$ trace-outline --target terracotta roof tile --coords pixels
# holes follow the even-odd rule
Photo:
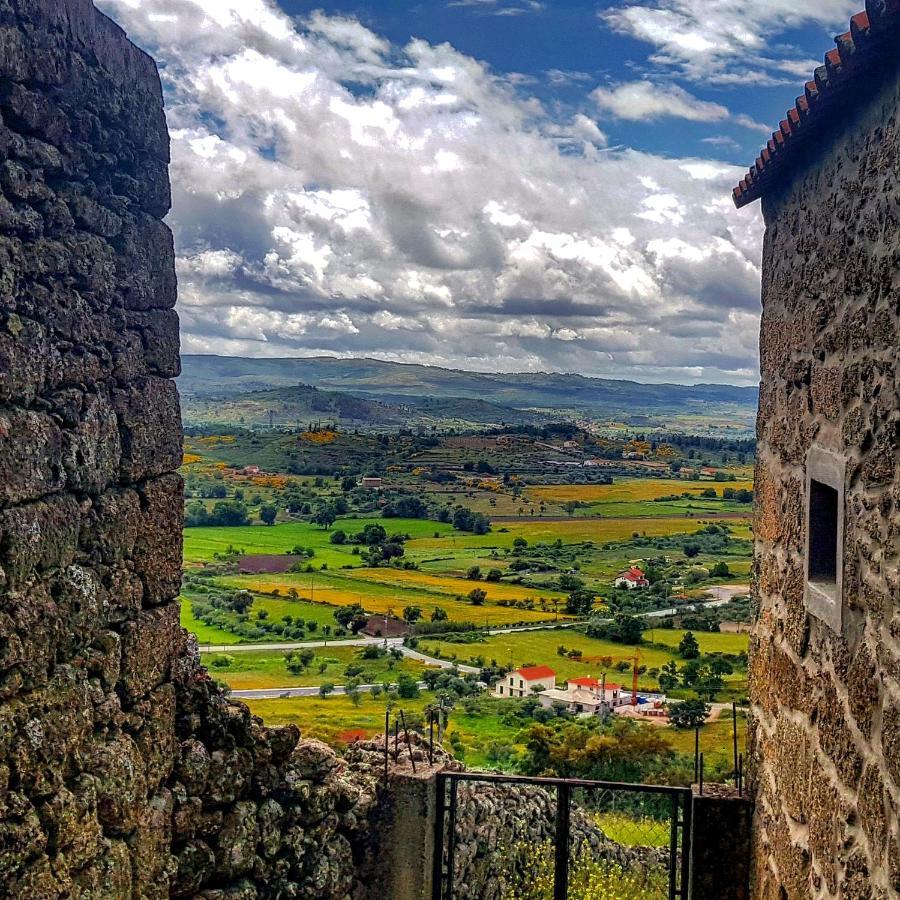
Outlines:
[[[873,69],[879,62],[896,54],[900,35],[900,0],[867,0],[866,9],[850,18],[850,31],[835,37],[835,48],[825,54],[824,64],[816,69],[812,79],[805,84],[804,93],[790,109],[748,173],[732,191],[736,207],[742,207],[760,198],[766,190],[789,165],[799,150],[822,125],[833,118],[832,111],[846,94],[847,87],[862,74]]]
[[[518,669],[515,674],[521,676],[523,680],[529,681],[551,677],[555,677],[555,671],[548,666],[540,665],[539,666],[525,667]]]

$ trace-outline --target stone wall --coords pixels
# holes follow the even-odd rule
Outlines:
[[[159,81],[154,64],[86,0],[0,0],[0,896],[23,898],[293,897],[340,898],[365,894],[357,874],[375,792],[371,765],[351,769],[322,744],[299,743],[297,729],[267,729],[221,695],[200,666],[197,650],[178,623],[182,503],[179,405],[173,378],[179,371],[175,268],[171,233],[162,220],[169,208],[168,142]]]
[[[800,164],[787,182],[764,198],[765,237],[761,350],[762,370],[758,432],[755,589],[761,612],[751,643],[752,765],[756,795],[754,895],[760,898],[896,897],[900,888],[900,478],[898,474],[898,432],[900,428],[898,235],[900,231],[900,75],[894,62],[890,70],[861,81],[843,110],[832,110],[835,131],[819,139],[810,158]],[[839,455],[846,463],[842,609],[837,631],[805,606],[806,457],[813,444]]]

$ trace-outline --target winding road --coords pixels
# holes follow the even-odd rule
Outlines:
[[[218,645],[200,645],[203,652],[218,652],[235,653],[239,652],[284,651],[313,648],[377,645],[397,648],[408,658],[420,661],[431,667],[445,669],[457,668],[462,674],[478,674],[479,668],[430,656],[412,648],[404,646],[402,638],[380,638],[367,637],[346,640]],[[696,610],[700,606],[714,607],[726,604],[734,597],[749,593],[749,588],[746,584],[715,587],[716,598],[683,606],[679,609],[671,608],[640,614],[643,618],[665,618],[685,609]],[[231,696],[242,699],[274,699],[319,696],[319,686],[286,687],[232,691]],[[576,626],[579,622],[560,622],[550,626],[545,624],[488,629],[487,633],[493,635],[540,630],[550,627],[568,628]],[[333,694],[340,695],[346,693],[344,685],[335,685]],[[371,692],[373,685],[369,684],[357,687],[360,692]],[[419,682],[419,688],[425,687],[425,682]]]

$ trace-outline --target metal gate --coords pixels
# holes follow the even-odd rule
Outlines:
[[[498,865],[510,865],[509,879],[522,883],[520,891],[509,887],[509,896],[517,900],[575,900],[586,892],[584,885],[591,877],[604,877],[603,864],[580,853],[573,866],[572,850],[579,833],[595,826],[610,841],[622,848],[621,856],[627,859],[629,855],[657,861],[641,870],[651,882],[641,895],[665,900],[687,900],[691,821],[691,792],[690,788],[571,779],[530,777],[481,773],[450,772],[437,774],[437,796],[435,850],[433,864],[433,900],[468,900],[472,895],[470,885],[462,895],[455,887],[458,844],[466,837],[460,833],[460,818],[465,816],[465,803],[475,797],[476,786],[467,791],[466,785],[491,784],[510,788],[538,787],[555,794],[555,823],[552,838],[521,855],[532,871],[522,871],[521,865],[498,856]],[[611,870],[623,878],[620,865]],[[624,873],[624,878],[639,877],[634,873]]]

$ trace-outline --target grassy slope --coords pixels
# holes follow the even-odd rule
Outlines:
[[[365,525],[374,521],[384,526],[388,533],[407,533],[416,538],[432,537],[435,533],[444,536],[453,531],[452,526],[428,520],[400,519],[345,518],[337,521],[330,532],[312,523],[292,522],[273,526],[255,525],[239,527],[209,527],[187,528],[184,533],[184,558],[187,563],[212,560],[214,553],[225,551],[228,546],[240,548],[249,554],[279,554],[288,552],[296,545],[315,549],[314,565],[318,566],[325,561],[330,568],[348,564],[358,564],[359,558],[353,555],[351,545],[338,546],[330,543],[330,534],[339,529],[349,533],[360,531]]]
[[[405,658],[397,662],[390,668],[388,658],[373,660],[361,659],[359,648],[334,646],[315,649],[316,657],[305,672],[293,675],[286,668],[283,652],[241,652],[231,657],[230,665],[226,668],[216,667],[216,660],[228,658],[228,654],[215,653],[202,655],[202,661],[217,679],[226,683],[234,690],[308,686],[318,686],[325,683],[344,684],[349,679],[344,670],[349,664],[360,665],[365,671],[359,676],[363,683],[375,683],[395,680],[399,674],[406,673],[418,678],[425,667],[423,663]],[[328,663],[325,672],[319,672],[319,664]]]
[[[294,614],[295,602],[284,597],[289,589],[295,588],[302,598],[314,598],[316,603],[337,606],[359,603],[369,612],[379,614],[391,612],[401,616],[404,606],[419,605],[427,618],[435,608],[442,607],[454,621],[469,621],[491,625],[548,620],[554,616],[552,612],[501,607],[490,603],[475,607],[468,600],[455,600],[456,593],[464,594],[478,586],[486,589],[485,583],[457,579],[458,587],[454,585],[444,593],[418,588],[398,587],[340,573],[327,572],[314,574],[252,575],[222,577],[218,581],[223,585],[268,593],[277,588],[282,596],[278,599],[270,597],[256,601],[258,607],[267,609],[276,621],[286,614]],[[553,595],[552,591],[539,591],[521,588],[514,595],[521,598]],[[376,569],[390,575],[404,573]],[[329,606],[321,605],[320,609],[327,610]]]
[[[260,716],[270,725],[297,724],[305,738],[316,738],[331,744],[341,744],[341,734],[349,730],[363,729],[368,735],[383,733],[386,702],[384,695],[376,698],[363,694],[359,706],[355,706],[350,699],[344,696],[316,697],[245,701],[254,714]],[[424,691],[416,700],[402,700],[399,705],[405,713],[416,712],[421,713],[425,706],[435,698]]]
[[[655,498],[686,493],[699,495],[701,491],[711,488],[721,495],[723,488],[743,489],[752,489],[752,481],[721,482],[698,482],[675,479],[646,479],[616,479],[612,485],[587,484],[534,485],[527,488],[526,493],[537,501],[560,503],[568,501],[579,501],[594,504],[655,500]]]
[[[419,649],[427,653],[441,652],[445,657],[455,653],[460,663],[481,655],[489,662],[495,658],[499,664],[513,663],[516,667],[526,663],[547,664],[556,671],[558,681],[580,676],[599,676],[602,668],[598,662],[578,661],[557,655],[557,647],[563,645],[569,649],[581,650],[585,657],[612,657],[614,661],[628,659],[636,651],[640,664],[652,668],[658,668],[677,655],[655,647],[641,646],[634,648],[608,641],[590,638],[573,630],[564,629],[548,630],[491,636],[481,643],[459,644],[425,638],[420,641]],[[705,639],[726,638],[739,638],[743,640],[742,649],[747,650],[748,635],[698,635],[702,650],[720,650]],[[611,670],[607,670],[607,680],[628,686],[631,682],[631,670],[622,673]],[[639,688],[658,690],[656,679],[644,674],[639,677]],[[658,630],[653,633],[657,641],[663,633],[672,636],[676,646],[684,632]],[[746,681],[744,674],[736,674],[725,679],[737,688]]]

